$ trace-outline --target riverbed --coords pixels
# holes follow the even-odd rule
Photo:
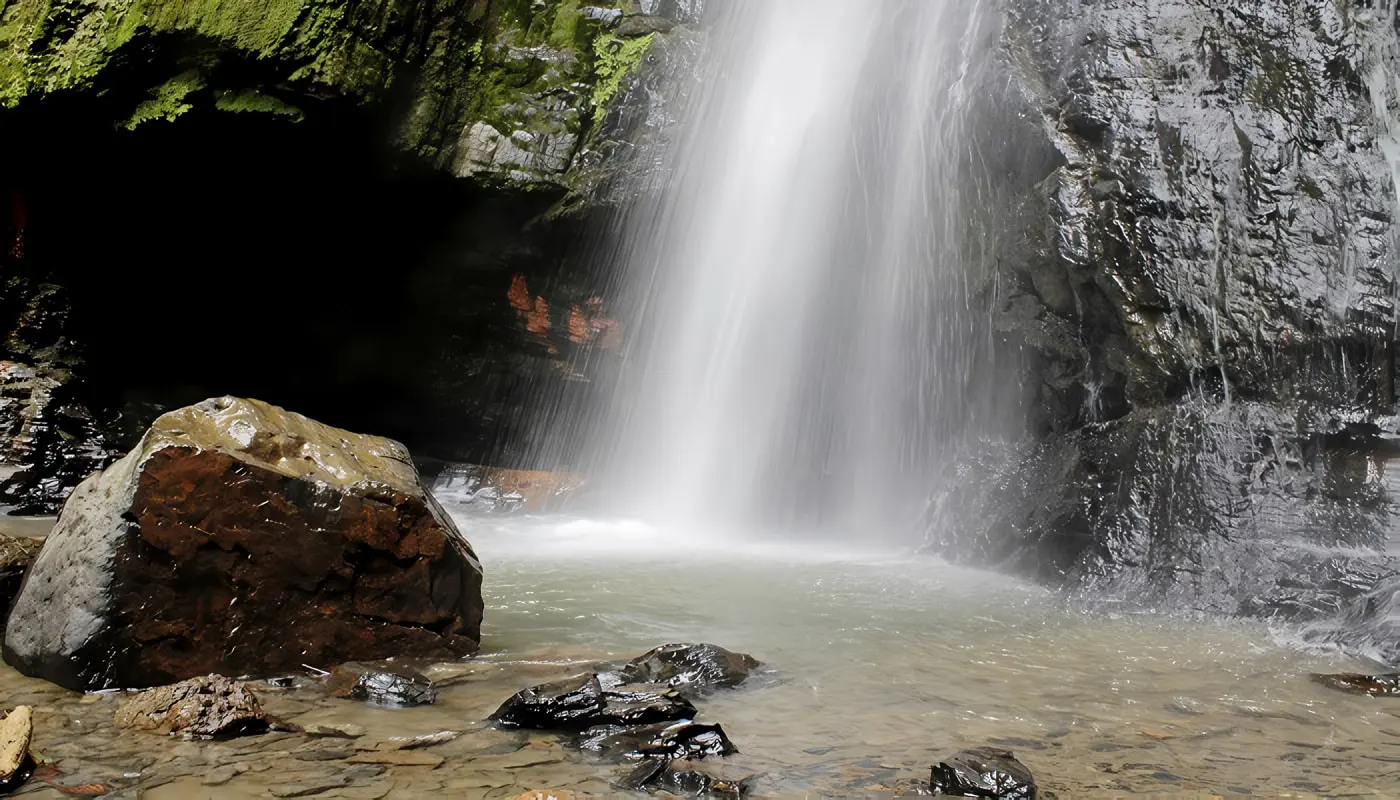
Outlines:
[[[1349,696],[1310,682],[1308,673],[1366,668],[1344,657],[1295,648],[1289,631],[1254,623],[1195,620],[1158,614],[1078,610],[1043,588],[901,552],[652,529],[642,524],[536,516],[471,516],[459,520],[485,563],[487,606],[481,655],[464,663],[422,667],[444,684],[437,705],[414,709],[384,709],[327,697],[312,680],[292,689],[256,686],[270,711],[298,724],[351,724],[366,729],[359,739],[315,739],[289,732],[216,743],[180,741],[113,729],[114,696],[82,696],[0,669],[0,703],[36,705],[36,748],[62,772],[51,784],[104,784],[118,796],[161,798],[238,798],[274,795],[360,798],[441,796],[510,798],[531,789],[558,788],[605,796],[624,769],[585,758],[551,734],[496,731],[483,721],[507,697],[524,686],[566,676],[670,642],[706,641],[755,655],[766,667],[745,686],[697,702],[702,720],[720,722],[740,751],[734,766],[760,774],[759,797],[883,795],[927,777],[929,765],[965,746],[994,745],[1013,750],[1048,790],[1075,797],[1230,795],[1394,797],[1400,786],[1400,701]],[[464,732],[453,741],[423,750],[444,758],[438,767],[351,764],[356,754],[391,748],[393,740],[444,730]],[[43,781],[33,781],[25,794],[63,796]]]

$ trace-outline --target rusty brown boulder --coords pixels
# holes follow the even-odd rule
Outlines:
[[[75,689],[152,686],[212,673],[264,675],[355,660],[375,660],[398,656],[454,659],[477,648],[482,607],[480,565],[469,545],[421,482],[404,447],[389,440],[339,430],[261,402],[224,397],[175,411],[158,418],[133,452],[76,488],[25,581],[7,623],[4,660],[22,672]]]

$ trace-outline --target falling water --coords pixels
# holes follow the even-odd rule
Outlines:
[[[985,315],[994,260],[979,229],[979,137],[975,128],[1001,19],[993,0],[771,0],[727,4],[712,16],[704,87],[687,112],[668,191],[632,212],[624,234],[622,294],[631,299],[635,327],[619,413],[594,438],[592,474],[626,498],[620,509],[658,522],[810,530],[909,529],[929,494],[930,481],[954,442],[985,426],[993,405],[968,388],[990,357]]]

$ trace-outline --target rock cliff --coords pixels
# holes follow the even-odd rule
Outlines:
[[[979,563],[999,565],[1112,598],[1222,613],[1309,618],[1335,613],[1393,569],[1395,442],[1395,140],[1400,114],[1393,78],[1400,64],[1394,8],[1329,0],[1272,0],[1249,4],[1194,0],[1102,0],[1076,5],[1019,0],[1011,5],[1005,41],[1007,69],[1027,100],[1023,115],[1042,130],[1058,163],[1035,188],[1032,223],[1026,231],[993,320],[1011,347],[1033,354],[1033,444],[983,456],[975,492],[944,502],[991,524],[932,527],[935,549]]]

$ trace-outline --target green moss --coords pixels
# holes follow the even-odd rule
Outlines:
[[[193,107],[185,98],[192,93],[204,88],[205,84],[203,76],[196,70],[187,70],[165,82],[151,91],[152,99],[142,102],[122,125],[128,130],[133,130],[145,122],[161,119],[168,121],[172,121]]]
[[[570,48],[576,45],[579,36],[580,22],[582,17],[581,0],[562,0],[556,8],[552,27],[548,41],[551,46],[561,50]]]
[[[395,54],[384,51],[392,36],[383,29],[396,13],[404,14],[414,7],[397,0],[122,0],[7,0],[0,15],[0,106],[14,106],[27,96],[93,88],[98,77],[131,49],[165,37],[178,36],[256,60],[301,65],[288,80],[303,80],[338,89],[344,94],[370,95],[388,85]],[[430,2],[416,0],[426,21]],[[149,61],[149,54],[142,53],[140,61]]]
[[[625,40],[610,34],[594,39],[594,63],[595,81],[591,100],[594,125],[600,124],[606,114],[608,105],[620,90],[623,81],[629,73],[639,65],[655,39],[655,33],[639,38]]]
[[[233,113],[261,113],[288,117],[295,121],[300,121],[305,117],[301,109],[277,98],[250,89],[237,91],[221,91],[216,95],[215,106],[218,110]]]

